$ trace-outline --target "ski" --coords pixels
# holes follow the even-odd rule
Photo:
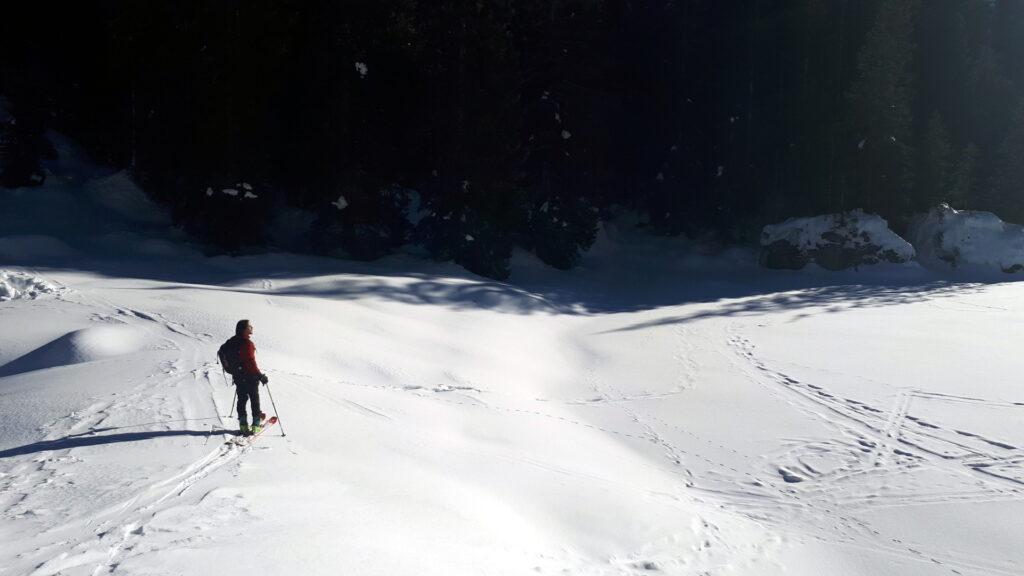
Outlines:
[[[269,428],[278,422],[278,416],[271,416],[264,421],[259,432],[246,436],[243,435],[237,436],[227,440],[227,442],[241,446],[249,446]]]
[[[269,429],[270,427],[278,422],[277,416],[272,416],[264,421],[259,432],[253,434],[248,437],[250,444]]]

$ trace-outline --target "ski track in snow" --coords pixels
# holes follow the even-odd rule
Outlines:
[[[86,517],[69,517],[44,530],[35,540],[35,553],[23,553],[18,557],[31,557],[36,564],[31,576],[50,576],[64,573],[72,569],[93,567],[91,574],[111,573],[117,566],[119,556],[136,549],[146,533],[145,526],[158,514],[182,505],[194,505],[203,498],[186,503],[176,501],[201,480],[253,448],[224,441],[204,456],[165,478],[148,484],[129,486],[130,496],[99,511],[90,511]],[[130,324],[149,332],[167,344],[168,349],[180,352],[178,359],[164,364],[144,382],[117,396],[117,400],[96,402],[46,426],[46,437],[56,440],[98,434],[108,430],[102,426],[112,414],[129,410],[156,420],[153,424],[201,420],[185,413],[169,398],[183,385],[193,394],[199,393],[219,415],[212,395],[211,364],[200,364],[201,349],[210,347],[211,335],[193,333],[184,326],[159,314],[120,306],[103,298],[50,281],[60,287],[56,298],[68,304],[90,308],[94,321]],[[44,492],[61,476],[73,477],[74,447],[45,451],[19,459],[13,458],[13,466],[0,479],[0,494],[4,495],[2,518],[11,519],[40,513],[22,506],[29,496],[46,501]],[[89,536],[66,536],[76,528]],[[49,533],[57,540],[46,542]],[[223,430],[223,421],[217,416],[219,427]]]
[[[766,501],[760,498],[745,502],[761,515],[770,516],[777,511],[772,500],[783,499],[800,503],[784,509],[801,513],[800,522],[813,523],[821,513],[841,523],[836,543],[869,547],[946,566],[955,574],[974,570],[987,574],[1016,575],[1014,567],[937,550],[928,551],[883,534],[858,517],[858,513],[890,507],[951,503],[974,503],[1024,500],[1024,453],[1012,445],[971,432],[953,429],[913,416],[914,402],[949,402],[978,404],[1020,411],[1019,404],[931,393],[909,388],[898,389],[893,405],[887,408],[835,394],[821,386],[795,378],[772,368],[755,354],[755,345],[732,327],[727,341],[743,364],[736,366],[771,393],[802,413],[835,429],[836,437],[828,441],[792,442],[789,448],[770,456],[770,466],[787,485]],[[963,488],[949,491],[935,491],[914,480],[913,474],[922,469],[932,469],[944,473]]]

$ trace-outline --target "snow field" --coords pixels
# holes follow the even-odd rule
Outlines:
[[[9,300],[0,309],[0,539],[0,574],[250,574],[256,571],[317,574],[841,574],[1014,574],[1023,559],[1019,550],[1024,435],[1013,345],[1023,323],[1019,287],[912,280],[904,284],[818,285],[814,274],[726,275],[713,265],[698,279],[645,268],[619,269],[600,299],[591,292],[599,266],[564,275],[535,269],[521,287],[472,279],[444,267],[406,274],[407,260],[352,266],[353,271],[293,272],[316,262],[283,256],[197,261],[185,281],[156,280],[151,264],[124,262],[121,274],[55,270],[17,271],[57,288],[40,298]],[[252,447],[226,443],[231,397],[213,355],[239,318],[248,318],[287,436],[273,427]],[[263,410],[273,414],[269,394],[262,394]],[[704,257],[681,264],[699,270]]]

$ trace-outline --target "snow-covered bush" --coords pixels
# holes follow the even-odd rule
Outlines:
[[[946,204],[942,204],[915,218],[911,223],[908,236],[917,251],[918,261],[926,267],[942,269],[968,268],[998,270],[1009,273],[1024,271],[1024,226],[1007,223],[991,212],[956,210]]]
[[[912,246],[889,229],[887,222],[877,215],[867,214],[860,210],[849,212],[802,218],[791,218],[779,224],[764,226],[761,237],[761,263],[764,267],[779,269],[800,269],[811,261],[828,270],[840,270],[857,266],[882,262],[902,263],[914,259],[915,252]]]

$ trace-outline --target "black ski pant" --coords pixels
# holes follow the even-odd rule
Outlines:
[[[248,425],[248,420],[246,406],[247,401],[251,404],[252,412],[254,416],[254,421],[257,420],[258,415],[262,414],[260,409],[259,386],[260,383],[257,376],[244,376],[239,378],[235,381],[237,393],[237,408],[239,421],[240,425]]]

